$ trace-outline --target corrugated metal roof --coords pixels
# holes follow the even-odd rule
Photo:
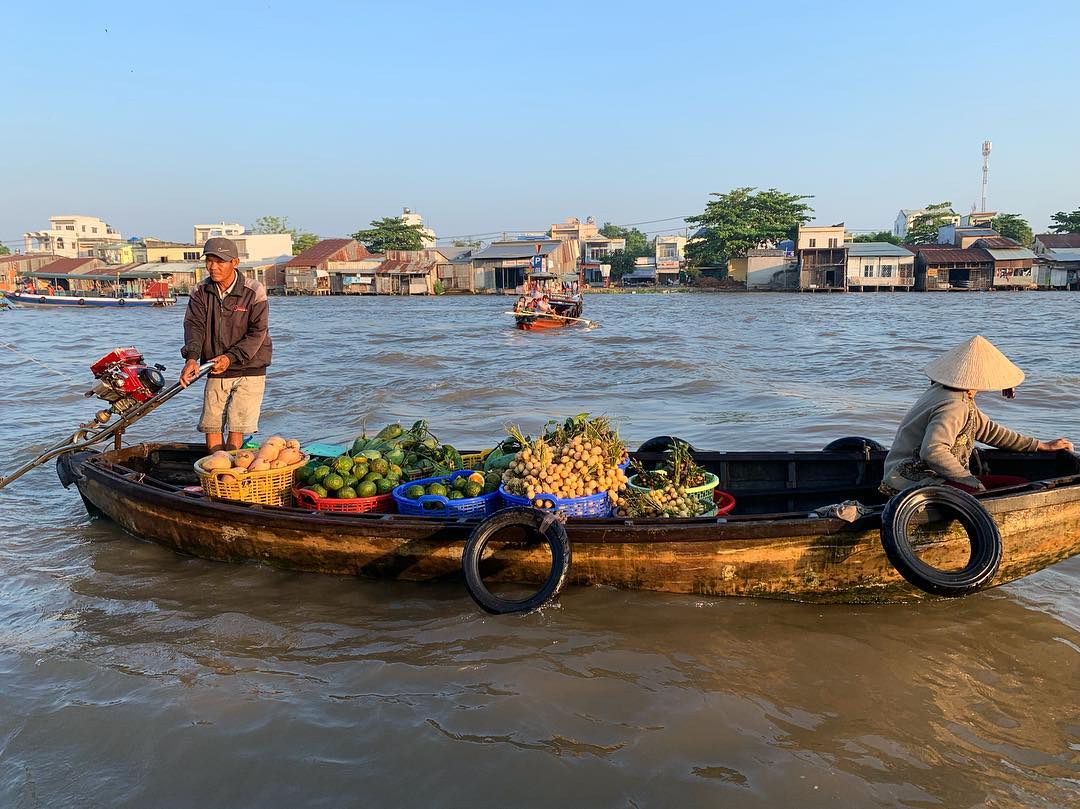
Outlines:
[[[1034,252],[1026,248],[1020,247],[1009,249],[987,248],[982,248],[996,260],[1009,260],[1034,259],[1036,256]]]
[[[1080,248],[1080,233],[1068,233],[1064,234],[1039,234],[1036,238],[1047,248]]]
[[[847,245],[849,256],[892,256],[909,257],[913,256],[912,251],[901,245],[897,245],[887,242],[853,242]]]
[[[337,238],[333,239],[326,239],[321,241],[292,258],[285,267],[311,267],[316,266],[326,261],[335,253],[353,243],[354,239],[344,238]],[[361,255],[366,254],[366,249]]]
[[[1049,249],[1041,258],[1046,260],[1056,262],[1080,262],[1080,249]]]
[[[986,248],[1013,249],[1023,247],[1020,243],[1012,239],[998,235],[994,237],[983,238],[974,243],[974,246]]]
[[[931,264],[960,263],[990,263],[994,260],[987,251],[980,248],[958,248],[950,246],[934,246],[916,246],[917,254],[924,263]]]
[[[562,242],[556,241],[534,241],[515,243],[495,243],[473,255],[474,260],[489,259],[512,259],[529,258],[534,255],[548,256],[559,248]],[[540,245],[540,252],[537,252],[536,245]]]
[[[60,258],[43,267],[39,268],[39,272],[53,272],[60,275],[79,272],[85,272],[92,268],[85,265],[99,266],[101,263],[98,259],[85,257],[83,258]]]

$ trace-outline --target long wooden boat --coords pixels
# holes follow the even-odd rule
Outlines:
[[[34,307],[55,308],[96,308],[107,307],[112,308],[169,306],[176,303],[176,297],[152,298],[115,297],[95,296],[90,294],[82,295],[75,293],[64,295],[50,295],[31,293],[8,292],[6,297],[17,304]]]
[[[824,602],[890,602],[929,598],[899,576],[884,555],[879,537],[880,511],[848,522],[817,510],[852,498],[870,506],[883,502],[875,487],[881,478],[884,452],[696,452],[697,462],[719,476],[721,488],[735,495],[737,507],[729,516],[678,520],[570,519],[565,526],[574,551],[569,583],[718,596],[748,596]],[[477,522],[388,514],[336,514],[291,507],[265,507],[208,498],[184,489],[196,483],[192,465],[204,450],[196,444],[145,443],[113,451],[70,454],[57,459],[62,483],[76,485],[90,513],[111,519],[133,535],[194,556],[228,562],[258,562],[301,571],[423,581],[459,576],[463,544]],[[1015,580],[1080,552],[1080,461],[1068,453],[1021,454],[986,450],[982,455],[994,473],[1024,476],[1033,483],[979,496],[1001,531],[1005,555],[992,586]],[[523,543],[489,564],[493,580],[529,582],[543,580],[550,563],[549,555]],[[937,567],[964,566],[968,557],[967,537],[959,529],[945,532],[928,549]],[[661,457],[653,453],[636,453],[644,461]]]
[[[575,325],[581,322],[582,308],[581,298],[553,296],[548,299],[556,317],[530,311],[517,313],[515,317],[516,327],[523,330],[533,330],[558,328]]]

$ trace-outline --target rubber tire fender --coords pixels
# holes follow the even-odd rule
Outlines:
[[[119,298],[118,301],[118,306],[125,306],[125,299],[123,298]]]
[[[872,451],[886,451],[886,448],[878,442],[867,438],[855,436],[849,436],[834,440],[824,447],[823,451],[830,452],[851,451],[862,452],[868,449]]]
[[[85,301],[83,298],[79,298],[77,302],[78,305],[81,306],[85,305]]]
[[[39,302],[43,304],[48,302],[47,297],[43,296],[42,296],[40,297],[39,298]]]
[[[1002,540],[998,527],[985,507],[973,495],[949,486],[911,487],[892,497],[886,505],[882,515],[881,540],[885,553],[898,573],[913,586],[933,595],[952,597],[967,595],[988,585],[997,573],[1003,554]],[[921,508],[928,505],[943,507],[956,513],[968,533],[971,544],[971,554],[967,565],[960,572],[944,571],[931,567],[917,556],[910,541],[909,528],[912,519]]]
[[[469,594],[482,609],[493,614],[523,614],[540,609],[555,599],[563,589],[570,569],[572,555],[571,548],[565,529],[561,523],[550,519],[551,515],[547,512],[527,506],[518,506],[500,510],[480,523],[472,532],[465,545],[462,556],[462,565]],[[552,563],[548,577],[538,591],[527,599],[519,600],[504,599],[492,593],[484,583],[480,573],[480,563],[487,544],[501,531],[512,526],[530,529],[551,549]]]

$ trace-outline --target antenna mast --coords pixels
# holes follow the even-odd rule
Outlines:
[[[990,140],[985,140],[982,144],[982,154],[983,158],[982,169],[981,200],[981,212],[987,212],[987,191],[989,164],[989,158],[992,148],[992,144]]]

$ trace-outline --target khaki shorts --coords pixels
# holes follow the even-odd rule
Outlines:
[[[205,388],[202,412],[197,430],[203,433],[220,433],[231,432],[247,434],[257,432],[260,409],[265,387],[265,375],[230,378],[208,378]]]

